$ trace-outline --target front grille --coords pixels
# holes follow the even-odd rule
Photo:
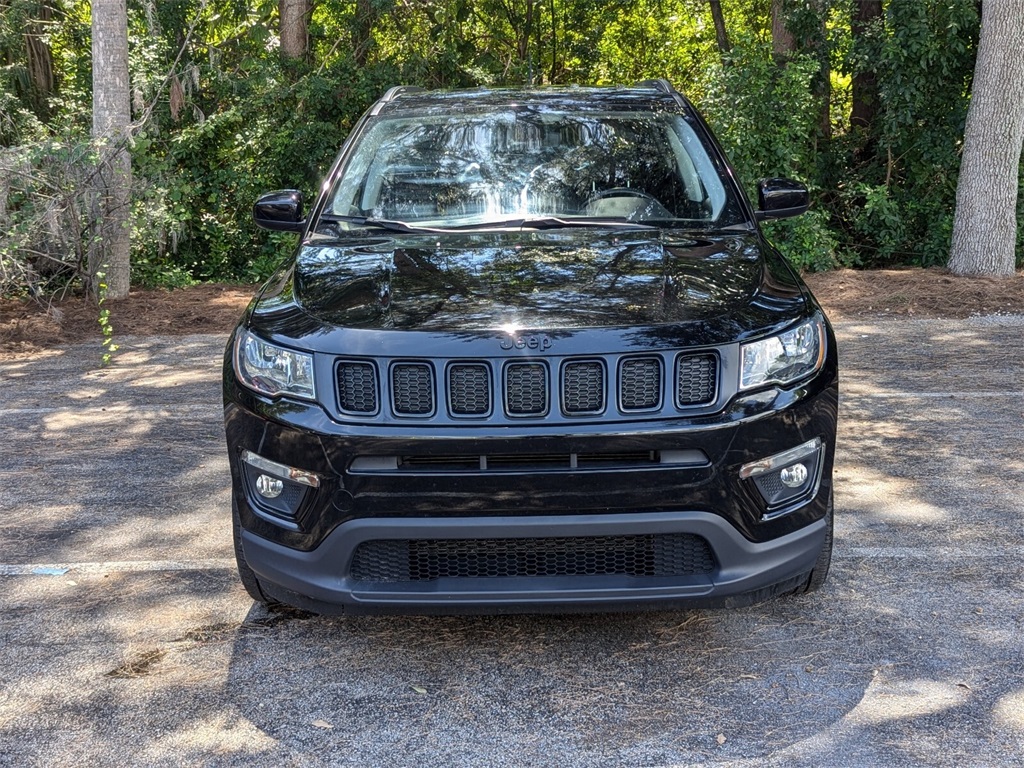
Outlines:
[[[371,414],[376,413],[378,406],[377,384],[374,366],[370,363],[346,361],[338,364],[336,373],[337,379],[339,407],[343,411],[360,414]]]
[[[717,356],[707,353],[680,356],[677,360],[676,385],[677,404],[681,407],[693,406],[709,403],[715,399],[717,384]]]
[[[564,366],[562,377],[562,400],[564,411],[570,414],[599,413],[604,407],[604,365],[598,361],[571,362]]]
[[[660,358],[635,358],[623,361],[620,367],[619,382],[620,407],[626,411],[657,409],[661,401],[661,384],[662,378]]]
[[[539,538],[400,540],[374,540],[363,542],[357,547],[351,569],[352,578],[357,581],[385,583],[430,581],[449,578],[459,579],[571,576],[675,577],[708,574],[715,569],[715,560],[707,540],[693,534],[642,534],[614,536]]]
[[[513,416],[543,415],[547,410],[547,368],[541,363],[516,363],[507,365],[505,372],[505,399],[507,412]]]
[[[590,418],[627,420],[672,409],[682,413],[689,409],[711,407],[722,398],[718,354],[714,350],[669,355],[661,352],[619,357],[593,355],[545,360],[532,359],[392,360],[382,358],[377,360],[337,358],[335,372],[338,409],[342,415],[384,419],[437,418],[450,421],[506,422],[523,419],[562,421]]]
[[[448,396],[452,414],[459,416],[482,416],[490,413],[490,378],[488,366],[480,364],[452,364],[448,370]]]
[[[394,412],[399,415],[420,416],[430,415],[434,409],[433,380],[432,371],[429,365],[421,363],[397,363],[392,368],[392,401]]]

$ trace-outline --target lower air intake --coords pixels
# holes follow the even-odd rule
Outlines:
[[[355,553],[351,574],[355,581],[380,583],[419,582],[450,578],[488,578],[575,576],[599,576],[672,577],[708,574],[715,569],[714,557],[706,540],[693,534],[647,534],[595,537],[496,539],[374,540],[361,543]]]

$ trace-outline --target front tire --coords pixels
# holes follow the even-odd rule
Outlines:
[[[237,502],[233,497],[232,504],[232,521],[234,550],[239,578],[246,591],[253,600],[270,607],[280,604],[265,594],[255,573],[248,564],[245,558],[241,542],[241,525]]]
[[[825,516],[826,526],[826,538],[820,553],[805,585],[795,590],[796,595],[818,591],[825,583],[829,572],[833,546],[833,531],[834,527],[833,498],[831,490]]]

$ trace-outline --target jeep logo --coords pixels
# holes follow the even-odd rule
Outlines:
[[[503,337],[499,342],[501,349],[506,350],[518,349],[522,350],[524,349],[546,351],[552,347],[552,340],[546,335],[531,335],[529,336],[513,336]]]

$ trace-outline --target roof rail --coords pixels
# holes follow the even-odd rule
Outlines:
[[[652,87],[667,94],[673,94],[674,90],[671,84],[664,78],[657,79],[648,79],[635,83],[635,87]]]
[[[418,86],[398,85],[388,89],[382,97],[376,102],[371,111],[371,114],[377,115],[384,105],[395,100],[401,95],[407,93],[413,93],[427,90]]]

